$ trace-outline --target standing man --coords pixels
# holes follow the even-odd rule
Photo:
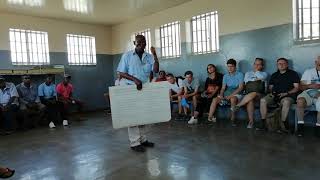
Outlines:
[[[151,48],[152,55],[146,52],[145,53],[146,42],[146,38],[142,35],[137,35],[134,42],[135,50],[129,51],[123,55],[118,66],[117,70],[122,77],[126,79],[126,84],[131,85],[135,84],[137,86],[137,90],[141,90],[143,83],[149,82],[153,73],[158,73],[159,69],[159,63],[156,52],[154,47]],[[128,132],[130,143],[131,149],[138,152],[145,152],[145,147],[153,147],[154,143],[147,141],[146,137],[144,134],[144,126],[137,126],[133,127],[128,127]]]

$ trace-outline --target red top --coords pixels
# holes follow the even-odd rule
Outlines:
[[[70,98],[71,93],[73,92],[73,88],[72,84],[68,83],[66,86],[62,83],[59,83],[56,88],[57,93],[59,94],[66,99]]]

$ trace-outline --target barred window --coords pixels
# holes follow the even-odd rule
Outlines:
[[[146,41],[146,46],[145,51],[149,53],[151,53],[150,49],[151,45],[151,36],[150,29],[147,29],[139,32],[137,32],[133,34],[131,40],[132,38],[132,42],[135,41],[135,37],[138,35],[143,35],[145,37]]]
[[[44,1],[42,0],[8,0],[6,1],[10,4],[19,5],[24,5],[34,7],[38,6],[42,6],[44,5]]]
[[[95,41],[95,37],[89,36],[71,34],[67,34],[67,39],[68,57],[68,61],[70,65],[96,65],[96,52]]]
[[[320,15],[319,14],[320,10],[320,6],[319,5],[320,1],[318,0],[293,0],[295,1],[296,9],[295,19],[296,23],[296,40],[301,41],[318,40],[319,38],[320,27],[319,26]]]
[[[80,13],[87,14],[91,12],[92,12],[93,6],[92,0],[63,0],[64,6],[65,9],[69,11]]]
[[[218,21],[218,15],[217,11],[213,11],[215,12],[211,12],[199,15],[192,17],[191,23],[192,29],[192,52],[196,54],[204,54],[213,52],[217,52],[219,49],[219,42]]]
[[[161,52],[161,56],[164,58],[174,58],[179,57],[181,56],[180,37],[180,22],[178,21],[170,23],[161,26],[160,29],[160,34]]]
[[[50,64],[49,51],[48,38],[48,34],[47,32],[37,31],[18,29],[14,29],[10,28],[9,30],[9,34],[11,54],[11,60],[13,65],[43,65]]]

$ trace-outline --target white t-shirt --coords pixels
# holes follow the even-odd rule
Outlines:
[[[313,69],[307,69],[303,74],[301,78],[301,81],[303,81],[305,85],[306,84],[320,84],[320,71],[317,71],[316,68],[311,68]]]
[[[313,69],[307,69],[303,74],[301,78],[301,81],[305,84],[320,84],[320,71],[317,71],[316,68],[311,68]],[[308,89],[306,92],[312,97],[314,97],[319,91],[319,89]]]
[[[182,92],[181,91],[181,90],[183,87],[183,80],[182,79],[178,79],[178,83],[179,85],[178,87],[176,80],[174,84],[172,84],[168,82],[169,86],[170,89],[176,93]]]

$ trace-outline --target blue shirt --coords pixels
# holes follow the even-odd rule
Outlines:
[[[225,85],[228,87],[226,88],[230,88],[234,89],[238,88],[241,83],[243,83],[244,77],[242,73],[240,72],[236,72],[233,74],[228,73],[223,76],[223,85]]]
[[[11,97],[19,97],[17,90],[14,84],[12,83],[7,82],[5,83],[5,87],[2,91],[0,88],[0,104],[3,106],[5,106],[9,101]],[[17,104],[18,106],[18,103],[16,99],[12,104]]]
[[[36,85],[35,84],[31,84],[30,87],[26,87],[23,82],[22,84],[17,85],[16,88],[18,92],[20,99],[19,97],[20,102],[25,104],[29,103],[33,103],[36,102],[36,103],[40,102],[40,100],[38,94],[38,89]]]
[[[260,79],[262,81],[266,82],[268,74],[265,72],[259,71],[253,72],[255,71],[249,71],[251,72],[247,72],[245,75],[244,80],[245,83],[252,81],[257,81],[255,80]]]
[[[154,59],[152,55],[148,53],[144,52],[142,56],[142,61],[140,58],[137,53],[133,50],[129,51],[123,55],[120,61],[118,66],[117,71],[122,73],[126,73],[138,79],[144,83],[148,82],[149,80],[150,72],[152,72],[154,61]],[[126,80],[128,85],[129,84],[133,84],[135,83],[129,80]]]
[[[40,84],[38,88],[38,96],[41,97],[45,97],[43,98],[48,99],[53,98],[57,96],[56,88],[55,84],[52,84],[52,83],[49,85],[48,86],[45,82],[41,84]]]

